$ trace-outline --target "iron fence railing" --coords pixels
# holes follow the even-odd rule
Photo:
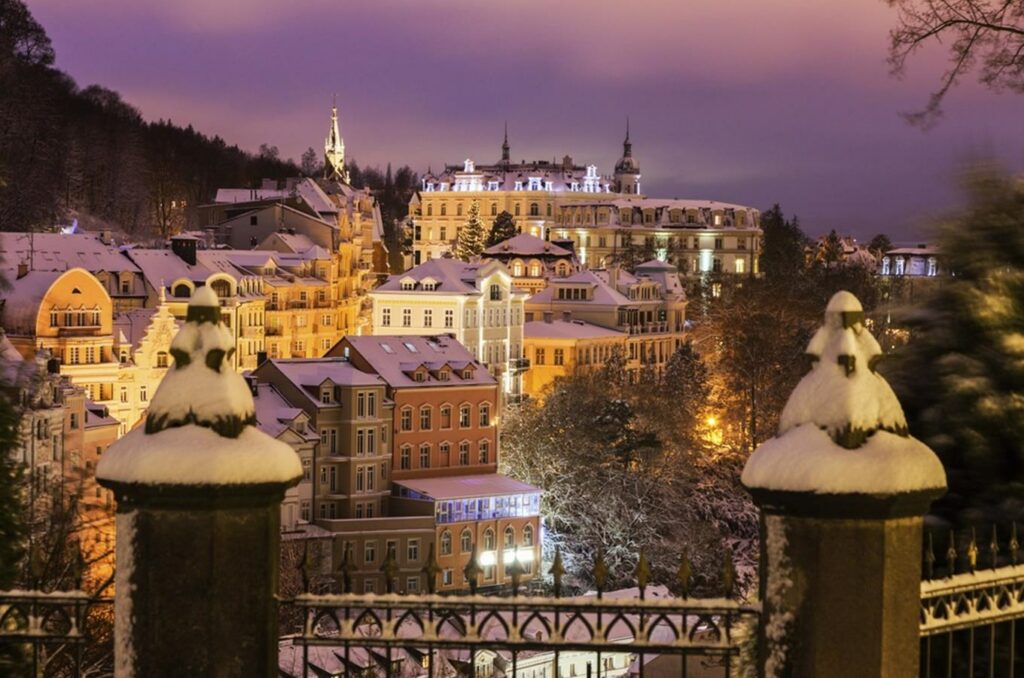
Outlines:
[[[557,552],[550,569],[554,596],[521,595],[521,567],[511,566],[512,585],[503,596],[479,596],[476,584],[482,571],[474,552],[464,571],[469,593],[446,595],[436,594],[437,564],[432,547],[423,570],[430,591],[420,595],[394,594],[395,555],[389,552],[381,568],[388,588],[386,594],[352,593],[351,568],[340,567],[341,594],[318,595],[311,592],[305,554],[299,566],[305,592],[281,603],[302,620],[300,629],[280,642],[281,674],[296,677],[343,675],[419,676],[487,676],[496,670],[512,678],[563,678],[589,676],[615,678],[629,672],[642,676],[655,661],[657,672],[687,677],[696,658],[715,663],[715,675],[732,676],[745,641],[755,642],[761,606],[734,600],[736,575],[730,558],[725,557],[722,598],[690,599],[691,569],[686,557],[681,560],[676,583],[680,596],[672,596],[667,588],[649,586],[650,572],[646,557],[641,553],[635,573],[636,588],[618,592],[605,592],[608,570],[599,554],[592,571],[597,591],[586,596],[562,597],[563,565]]]
[[[1002,535],[995,524],[981,533],[989,535],[988,543],[979,545],[977,528],[959,534],[951,529],[946,537],[941,560],[936,554],[938,540],[933,532],[928,533],[925,541],[924,578],[921,584],[921,677],[981,676],[1013,678],[1024,675],[1024,658],[1019,650],[1024,639],[1024,625],[1017,622],[1024,618],[1024,564],[1019,563],[1020,549],[1016,524],[1012,523]]]
[[[0,591],[0,673],[14,675],[66,677],[93,676],[113,676],[113,597],[102,595],[105,585],[99,594],[90,595],[81,590],[48,592],[32,590]]]

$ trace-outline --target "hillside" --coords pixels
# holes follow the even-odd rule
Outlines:
[[[301,172],[294,163],[276,158],[276,149],[261,148],[261,155],[248,153],[222,140],[167,121],[147,122],[136,109],[121,99],[118,93],[98,85],[79,88],[71,77],[54,67],[55,52],[48,37],[21,0],[0,0],[0,225],[0,230],[15,231],[51,227],[75,214],[110,223],[137,236],[166,235],[191,225],[194,207],[211,199],[219,186],[256,186],[261,179],[295,176]]]

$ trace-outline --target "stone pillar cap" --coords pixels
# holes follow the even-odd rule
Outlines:
[[[255,407],[251,392],[243,377],[230,367],[230,358],[234,351],[232,335],[221,322],[219,301],[210,287],[199,287],[190,299],[185,324],[173,340],[170,351],[175,361],[152,398],[144,427],[136,428],[110,446],[97,465],[97,478],[102,484],[181,485],[237,486],[241,485],[294,484],[303,474],[298,456],[290,446],[256,429]]]
[[[826,309],[824,324],[813,337],[807,350],[815,362],[810,372],[800,381],[783,410],[778,435],[759,446],[747,461],[741,482],[750,489],[805,493],[880,496],[946,488],[945,470],[932,450],[909,435],[903,411],[889,384],[874,369],[882,349],[864,325],[864,311],[855,296],[844,291],[834,294]]]

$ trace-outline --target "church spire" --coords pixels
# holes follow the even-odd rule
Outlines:
[[[504,132],[504,139],[502,147],[502,160],[503,164],[508,165],[510,161],[510,148],[508,140],[508,130],[507,121],[505,121]]]
[[[325,141],[325,155],[324,170],[325,178],[342,181],[346,183],[349,181],[348,174],[344,164],[344,142],[339,130],[337,107],[335,93],[332,107],[331,122],[328,135]]]
[[[630,139],[630,129],[629,116],[627,116],[626,121],[626,132],[625,139],[623,145],[623,158],[632,158],[632,147]]]

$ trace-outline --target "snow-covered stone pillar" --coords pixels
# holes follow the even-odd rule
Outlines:
[[[818,330],[807,349],[816,363],[795,389],[782,413],[778,435],[760,446],[749,459],[741,479],[761,509],[762,532],[760,589],[763,607],[760,675],[833,678],[912,677],[918,676],[922,518],[932,501],[945,491],[945,470],[931,450],[908,434],[904,415],[895,394],[874,368],[882,350],[865,327],[863,309],[852,293],[838,292],[826,307],[824,326]]]
[[[170,347],[175,363],[152,398],[144,427],[137,427],[107,450],[96,469],[99,482],[116,493],[115,676],[277,676],[277,590],[279,551],[279,505],[287,488],[298,482],[302,472],[299,460],[292,448],[256,430],[253,399],[244,379],[230,368],[233,343],[229,330],[221,323],[217,296],[206,286],[192,296],[185,323]]]

